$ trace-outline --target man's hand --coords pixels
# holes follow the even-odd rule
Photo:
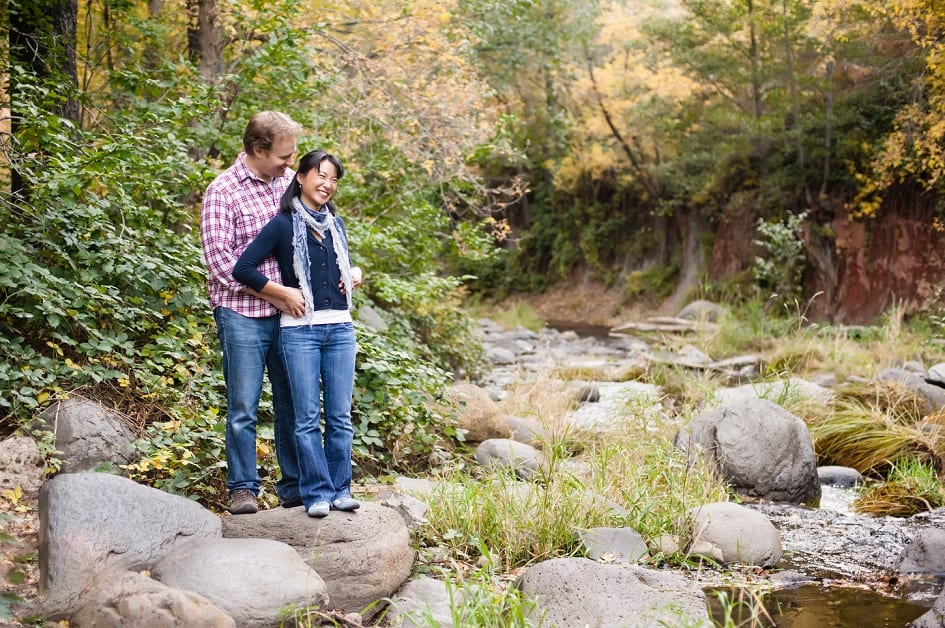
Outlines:
[[[259,297],[265,300],[282,312],[286,313],[297,318],[303,316],[305,312],[305,304],[301,289],[283,286],[272,281],[268,281],[261,291],[257,292],[248,287],[244,287],[244,291]]]
[[[303,316],[305,312],[305,304],[302,292],[299,288],[295,288],[280,286],[281,296],[270,301],[277,309],[292,316],[297,318]]]

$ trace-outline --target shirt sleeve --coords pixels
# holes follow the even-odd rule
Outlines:
[[[209,281],[223,286],[230,291],[241,291],[242,285],[233,279],[232,270],[236,260],[235,251],[236,246],[235,221],[232,208],[233,204],[224,192],[211,185],[205,192],[202,204],[200,230],[203,253],[209,276]]]
[[[282,229],[277,216],[268,222],[235,262],[231,273],[239,283],[247,286],[258,292],[262,290],[269,281],[268,277],[259,270],[259,266],[268,256],[274,252],[282,235]]]

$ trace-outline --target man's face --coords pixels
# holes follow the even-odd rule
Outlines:
[[[296,137],[281,137],[274,141],[271,149],[267,151],[256,149],[255,165],[259,175],[264,178],[269,179],[283,176],[287,168],[292,165],[296,149]]]

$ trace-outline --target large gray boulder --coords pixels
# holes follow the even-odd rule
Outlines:
[[[61,474],[46,482],[39,493],[39,549],[41,605],[47,619],[65,618],[85,604],[88,590],[102,573],[149,569],[167,553],[197,538],[212,538],[221,536],[220,519],[194,501],[140,485],[128,479],[104,473]]]
[[[126,423],[126,419],[119,413],[84,397],[74,395],[50,405],[41,415],[41,420],[55,436],[55,447],[59,451],[62,462],[60,470],[63,474],[94,470],[101,465],[108,463],[116,465],[126,464],[132,461],[135,454],[134,447],[135,433]]]
[[[326,583],[331,608],[345,612],[364,612],[369,605],[389,597],[400,588],[410,575],[414,557],[407,527],[401,515],[394,510],[369,502],[362,502],[361,509],[350,513],[333,511],[324,519],[315,519],[308,516],[303,508],[265,510],[255,514],[226,517],[223,521],[223,535],[227,538],[268,538],[284,543],[294,548],[302,558]],[[369,612],[378,612],[381,608],[375,605]]]
[[[527,569],[515,583],[523,593],[535,599],[538,605],[530,614],[537,623],[544,613],[542,625],[563,628],[578,626],[646,628],[657,626],[710,625],[704,593],[698,586],[677,575],[629,565],[603,564],[583,558],[558,558],[539,563]]]
[[[747,399],[704,413],[679,432],[675,439],[675,445],[687,453],[690,460],[699,455],[741,494],[778,502],[801,503],[815,503],[820,499],[821,491],[812,439],[805,423],[799,418],[772,402],[764,399]]]
[[[283,610],[287,608],[327,607],[329,600],[325,583],[319,575],[307,565],[291,546],[268,539],[249,539],[216,538],[195,540],[170,553],[155,565],[151,573],[154,578],[169,586],[194,592],[206,598],[228,613],[240,628],[277,628],[284,625]]]
[[[234,619],[207,599],[193,592],[171,588],[141,573],[129,572],[109,573],[94,587],[89,592],[86,602],[69,620],[70,628],[125,628],[131,626],[138,628],[178,628],[182,626],[199,626],[203,628],[237,628]]]

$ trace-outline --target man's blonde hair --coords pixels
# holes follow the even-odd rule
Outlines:
[[[297,138],[302,132],[303,127],[286,114],[276,111],[262,111],[255,114],[251,117],[244,132],[243,141],[244,150],[247,154],[254,155],[257,148],[266,151],[270,150],[276,140],[285,137]]]

